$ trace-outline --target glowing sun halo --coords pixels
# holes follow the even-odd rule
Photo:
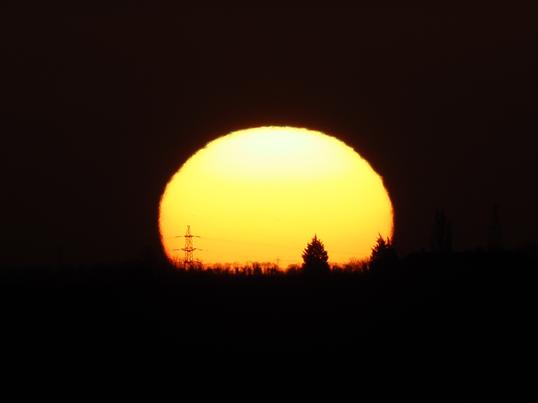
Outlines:
[[[391,201],[380,177],[360,155],[340,140],[317,131],[288,127],[260,127],[233,132],[211,142],[188,159],[167,184],[160,203],[159,226],[164,249],[169,259],[175,262],[181,258],[184,240],[178,237],[190,225],[193,233],[202,236],[195,239],[195,247],[203,249],[194,253],[204,263],[230,263],[267,262],[279,263],[282,268],[302,262],[301,252],[315,233],[324,242],[331,262],[340,263],[368,257],[379,233],[385,237],[393,235],[393,213]]]

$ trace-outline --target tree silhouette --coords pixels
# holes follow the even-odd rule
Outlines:
[[[452,251],[452,228],[450,220],[446,216],[443,210],[437,210],[435,213],[433,227],[431,243],[431,247],[433,252],[447,253]]]
[[[378,271],[392,268],[396,263],[398,259],[396,251],[393,246],[392,240],[389,238],[385,239],[379,234],[378,238],[375,245],[372,249],[370,260],[370,269],[374,271]]]
[[[488,240],[487,247],[490,252],[498,251],[502,249],[502,228],[500,219],[499,214],[499,208],[497,204],[495,204],[492,209],[490,221],[488,229]]]
[[[303,264],[302,268],[305,274],[319,274],[328,273],[330,269],[328,262],[328,255],[325,249],[323,244],[317,237],[317,235],[315,235],[312,240],[307,246],[303,252],[302,256],[303,260]]]

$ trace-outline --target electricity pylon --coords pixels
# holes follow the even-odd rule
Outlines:
[[[185,237],[185,244],[184,248],[180,248],[185,252],[183,264],[185,269],[191,268],[194,263],[193,252],[196,250],[202,250],[198,248],[195,248],[193,242],[193,238],[200,238],[200,236],[191,234],[190,225],[188,225],[185,235],[177,237]]]

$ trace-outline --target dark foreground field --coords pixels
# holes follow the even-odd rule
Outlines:
[[[466,253],[443,256],[422,254],[409,256],[391,270],[377,273],[335,273],[318,279],[300,276],[240,276],[177,272],[163,265],[143,263],[114,267],[92,267],[3,269],[0,273],[0,293],[3,344],[18,347],[39,345],[48,349],[137,346],[137,349],[166,348],[187,352],[232,351],[331,351],[362,352],[373,349],[414,350],[419,354],[471,351],[475,353],[488,352],[496,356],[511,355],[529,356],[536,344],[537,260],[533,255],[507,253],[493,254]]]
[[[269,357],[280,362],[280,371],[288,367],[282,359],[297,358],[299,353],[315,363],[322,357],[343,358],[352,368],[365,370],[382,380],[390,370],[396,379],[409,379],[441,396],[458,385],[457,378],[464,374],[474,388],[495,395],[499,386],[510,398],[534,394],[537,338],[536,321],[538,265],[535,254],[500,253],[496,254],[463,253],[442,256],[425,254],[410,255],[389,271],[363,273],[335,273],[317,278],[294,276],[240,276],[178,272],[165,265],[142,263],[115,267],[3,269],[0,273],[1,341],[4,365],[9,353],[24,373],[35,365],[36,357],[46,357],[39,376],[51,370],[56,363],[68,358],[76,376],[88,357],[100,357],[94,373],[100,373],[110,367],[109,361],[118,355],[122,366],[140,365],[145,377],[160,367],[154,362],[164,360],[173,368],[187,370],[205,376],[232,371],[239,351],[253,357]],[[226,356],[218,370],[208,365],[206,359]],[[443,382],[441,387],[433,386],[424,376]],[[323,367],[328,375],[340,367]],[[191,370],[193,361],[202,367]],[[113,370],[118,377],[124,370]]]

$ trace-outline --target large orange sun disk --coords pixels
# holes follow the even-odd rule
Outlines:
[[[177,236],[183,235],[188,224],[200,238],[195,238],[195,257],[205,264],[225,263],[244,264],[255,262],[271,262],[285,269],[288,265],[302,263],[301,252],[315,233],[324,243],[332,263],[345,263],[353,259],[367,258],[378,236],[393,237],[393,208],[382,179],[357,152],[336,138],[317,131],[288,127],[260,127],[233,132],[210,142],[186,161],[167,184],[160,202],[159,226],[162,243],[167,257],[174,263],[181,262],[183,254],[184,239]]]

